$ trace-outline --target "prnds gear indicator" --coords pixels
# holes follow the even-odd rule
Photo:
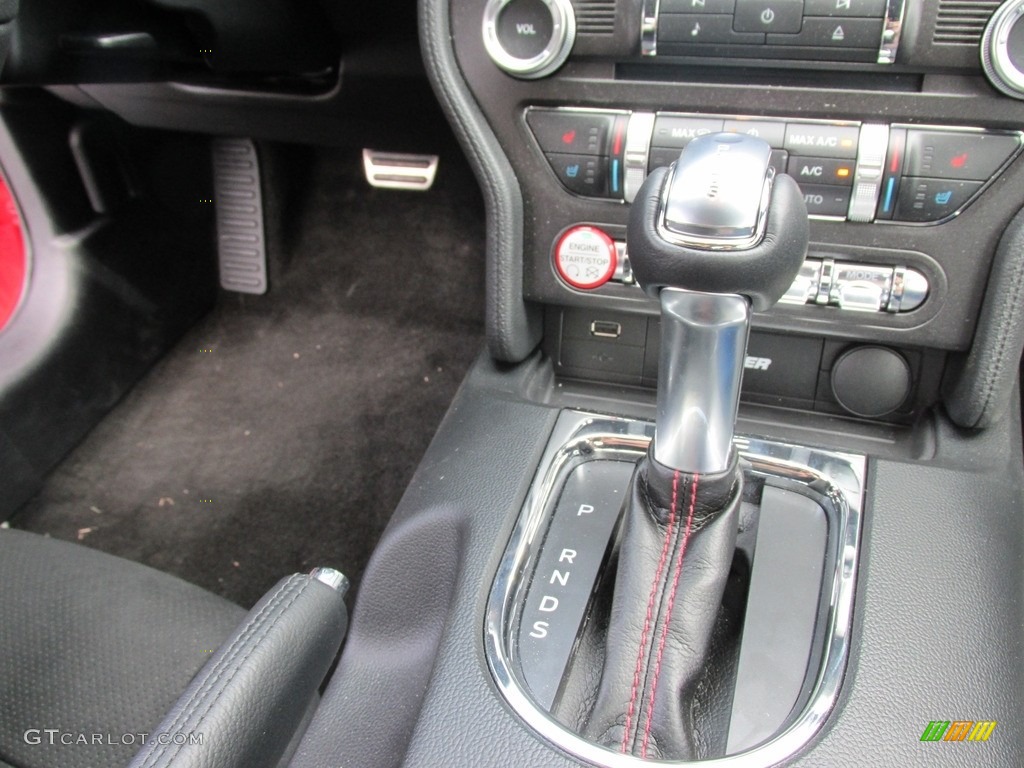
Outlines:
[[[554,263],[559,276],[569,285],[579,289],[587,290],[597,288],[610,280],[615,273],[617,265],[617,255],[614,241],[604,232],[593,227],[581,225],[570,228],[557,241],[554,253]]]

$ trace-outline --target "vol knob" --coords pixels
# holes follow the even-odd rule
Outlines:
[[[488,54],[495,64],[509,74],[524,79],[537,79],[553,73],[566,61],[575,41],[576,30],[575,15],[570,0],[488,0],[483,17],[483,41]]]
[[[1008,0],[996,10],[985,29],[981,46],[981,55],[982,65],[986,75],[993,86],[1006,95],[1019,99],[1024,99],[1024,0]]]

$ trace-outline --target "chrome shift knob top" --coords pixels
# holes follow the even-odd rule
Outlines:
[[[807,211],[800,188],[790,176],[775,173],[770,164],[770,147],[762,140],[745,135],[724,133],[704,136],[689,143],[671,169],[661,168],[650,173],[631,207],[627,238],[631,266],[638,283],[653,297],[665,286],[707,293],[737,294],[748,297],[755,311],[766,311],[789,289],[806,256],[809,234]]]
[[[764,140],[742,134],[718,133],[697,138],[687,145],[677,163],[672,166],[665,183],[659,220],[659,235],[670,243],[697,248],[724,250],[743,250],[757,245],[764,238],[769,202],[776,170],[770,164],[771,148]]]

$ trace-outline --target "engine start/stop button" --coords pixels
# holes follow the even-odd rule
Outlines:
[[[614,241],[604,232],[594,227],[581,225],[573,227],[566,231],[557,242],[554,252],[554,262],[557,272],[564,281],[573,287],[586,290],[594,289],[608,282],[614,276],[617,265],[617,257]]]

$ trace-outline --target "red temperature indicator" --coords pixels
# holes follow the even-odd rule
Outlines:
[[[614,241],[604,232],[594,227],[580,225],[571,228],[562,235],[555,248],[554,261],[557,272],[564,281],[573,287],[586,290],[594,289],[608,282],[614,275],[617,265],[617,259]]]

